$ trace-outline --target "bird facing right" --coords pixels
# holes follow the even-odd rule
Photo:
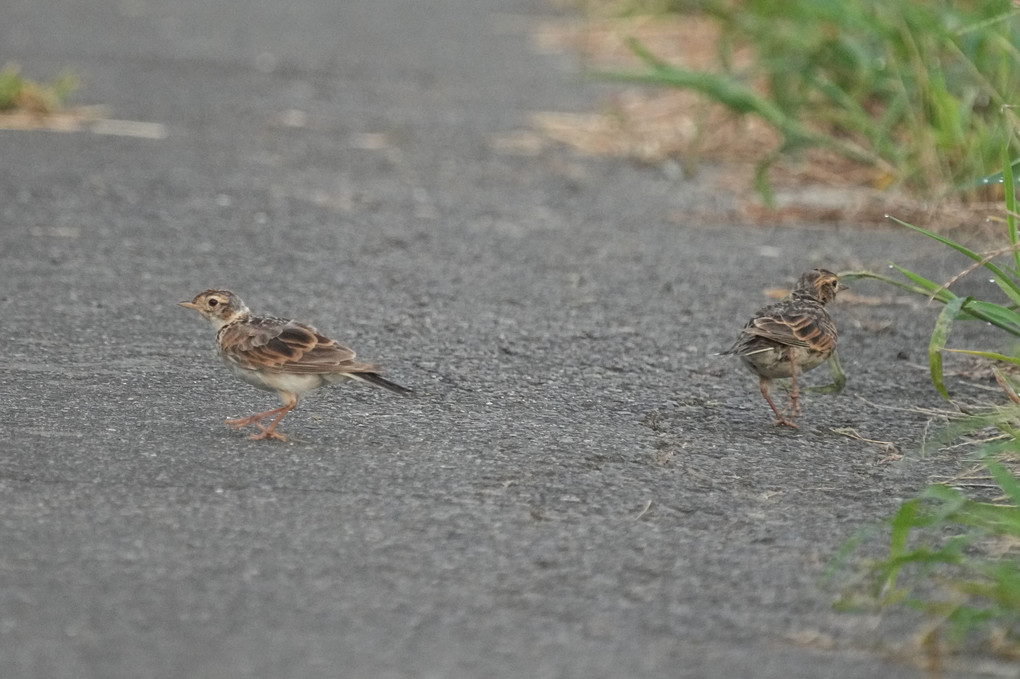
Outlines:
[[[837,330],[825,307],[841,291],[847,289],[833,272],[823,269],[814,269],[802,275],[788,296],[778,302],[759,309],[745,326],[733,346],[722,354],[738,355],[748,369],[759,376],[761,393],[777,417],[776,426],[798,427],[792,419],[800,414],[797,374],[813,369],[830,358],[835,350],[837,341]],[[789,407],[782,412],[777,408],[769,393],[771,379],[787,377],[792,379]]]

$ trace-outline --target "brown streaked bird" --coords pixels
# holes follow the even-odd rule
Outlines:
[[[738,355],[746,367],[760,377],[760,391],[777,417],[776,425],[797,427],[792,418],[800,414],[797,374],[813,369],[828,359],[836,349],[837,333],[835,326],[825,307],[841,291],[847,289],[833,272],[823,269],[814,269],[802,275],[789,295],[780,301],[758,310],[745,326],[735,344],[722,354]],[[792,380],[789,407],[781,413],[769,394],[771,379],[788,377]]]
[[[354,351],[319,333],[311,326],[287,319],[254,315],[237,295],[227,290],[210,289],[179,305],[197,311],[210,322],[216,331],[218,353],[234,375],[260,389],[276,392],[283,403],[282,407],[255,414],[246,418],[224,421],[235,429],[253,425],[262,430],[251,439],[271,438],[287,442],[287,438],[275,428],[285,415],[296,406],[301,396],[312,390],[354,378],[407,396],[411,390],[381,377],[374,365],[356,361]],[[260,421],[271,416],[276,416],[268,426],[264,426]]]

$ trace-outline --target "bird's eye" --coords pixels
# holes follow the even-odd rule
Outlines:
[[[208,301],[208,306],[213,307],[217,306],[218,302],[218,300],[214,298]]]

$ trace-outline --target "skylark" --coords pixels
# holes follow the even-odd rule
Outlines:
[[[776,425],[797,427],[792,418],[800,414],[797,374],[813,369],[831,357],[835,351],[837,340],[836,328],[825,307],[841,291],[847,289],[832,272],[822,269],[814,269],[802,275],[789,295],[780,301],[758,310],[745,326],[735,344],[723,354],[734,354],[739,356],[747,368],[759,376],[761,393],[777,417]],[[769,394],[771,379],[790,377],[792,381],[789,406],[784,412],[779,411]]]
[[[197,295],[191,302],[179,302],[180,306],[196,310],[211,323],[216,332],[217,347],[220,356],[234,375],[257,388],[276,392],[283,403],[282,407],[252,415],[246,418],[224,421],[235,429],[254,425],[262,431],[250,437],[256,439],[270,438],[287,442],[285,435],[276,431],[276,426],[306,392],[350,379],[360,380],[405,395],[412,393],[409,389],[381,377],[374,365],[356,361],[354,351],[319,333],[312,327],[292,320],[254,315],[238,296],[227,290],[210,289]],[[266,427],[259,421],[275,415],[275,419]]]

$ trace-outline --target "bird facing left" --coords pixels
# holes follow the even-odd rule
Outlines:
[[[281,407],[238,419],[224,421],[235,429],[253,425],[261,431],[249,438],[289,440],[275,428],[285,415],[293,409],[304,394],[315,389],[351,379],[362,381],[404,395],[410,395],[412,391],[381,376],[373,364],[357,361],[354,351],[319,333],[313,327],[293,320],[253,314],[239,296],[228,290],[210,289],[199,294],[190,302],[179,302],[180,306],[195,310],[211,323],[216,332],[217,349],[221,358],[234,375],[259,389],[275,392],[283,403]],[[262,425],[261,420],[274,416],[269,425]]]

